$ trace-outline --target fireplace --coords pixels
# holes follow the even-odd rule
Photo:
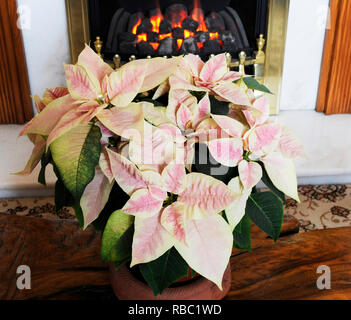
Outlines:
[[[66,0],[71,50],[72,62],[76,61],[78,54],[85,43],[89,43],[99,51],[105,60],[119,64],[134,59],[158,56],[171,56],[190,53],[199,55],[203,60],[207,60],[212,54],[227,53],[229,58],[228,63],[233,68],[241,67],[246,73],[258,76],[275,94],[271,98],[272,113],[278,113],[284,53],[289,0],[215,0],[154,0],[150,1],[136,0]]]

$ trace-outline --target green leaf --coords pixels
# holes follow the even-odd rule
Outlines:
[[[46,153],[45,153],[41,160],[41,169],[38,178],[38,182],[43,185],[46,186],[46,179],[45,175],[46,171],[46,167],[49,165],[52,160],[52,158],[50,150]]]
[[[134,233],[134,224],[132,224],[128,230],[123,234],[119,240],[112,248],[110,254],[110,260],[121,266],[122,265],[131,260],[132,250],[132,245]]]
[[[73,196],[71,194],[65,186],[63,182],[59,172],[56,166],[54,165],[53,164],[54,171],[58,179],[55,185],[55,205],[56,211],[60,210],[64,207],[73,207],[75,203],[74,200]]]
[[[229,104],[228,102],[220,101],[213,96],[214,95],[209,95],[209,97],[211,105],[211,113],[217,115],[228,115],[229,113]]]
[[[81,228],[83,228],[84,224],[84,218],[82,210],[79,204],[75,204],[74,203],[73,208],[75,212],[76,219],[78,220],[80,227]]]
[[[97,165],[100,157],[101,147],[100,143],[101,133],[99,127],[89,124],[81,124],[71,130],[53,142],[50,147],[54,163],[57,167],[63,182],[77,202],[79,201],[87,185],[93,180],[95,173],[95,168]]]
[[[250,219],[248,215],[246,213],[240,222],[236,227],[233,234],[234,236],[234,247],[241,250],[251,251],[251,234]]]
[[[271,94],[273,94],[267,87],[258,82],[255,78],[251,77],[243,77],[242,79],[247,87],[250,89],[259,91]]]
[[[275,187],[275,186],[268,175],[263,163],[260,163],[260,164],[262,168],[263,175],[261,180],[270,190],[282,200],[284,204],[286,203],[286,199],[285,194]]]
[[[195,97],[197,98],[198,102],[204,98],[206,94],[206,92],[204,91],[195,91],[189,90],[189,93]]]
[[[72,196],[65,186],[62,180],[58,179],[55,185],[55,203],[56,211],[58,211],[65,207],[72,207],[74,204],[74,200]]]
[[[129,254],[131,245],[126,249],[124,244],[128,243],[129,237],[128,235],[130,232],[126,235],[127,231],[132,227],[133,227],[134,217],[130,215],[126,214],[120,210],[116,210],[110,217],[103,232],[101,250],[101,255],[103,262],[111,261],[118,262],[125,260]]]
[[[247,203],[246,212],[252,221],[262,230],[274,239],[275,242],[279,238],[283,219],[283,205],[279,198],[275,194],[271,192],[264,192],[262,193],[252,194],[249,198]]]
[[[119,209],[119,208],[123,208],[126,203],[129,199],[130,198],[120,187],[117,183],[114,183],[112,190],[110,194],[109,199],[107,203],[102,211],[99,216],[92,224],[97,232],[103,232],[112,213]]]
[[[172,248],[159,258],[158,259],[148,263],[139,265],[139,269],[147,283],[153,291],[155,297],[160,294],[172,284],[181,278],[187,276],[188,274],[189,267],[182,257],[180,255],[175,248]]]

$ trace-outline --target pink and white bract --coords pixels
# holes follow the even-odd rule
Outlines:
[[[79,146],[79,137],[75,137],[75,146],[70,139],[60,144],[55,142],[69,136],[77,127],[91,124],[99,127],[101,132],[101,153],[93,178],[85,188],[80,200],[85,228],[96,220],[106,204],[115,182],[130,197],[121,210],[134,218],[134,231],[131,266],[147,263],[155,260],[174,247],[193,270],[217,284],[221,288],[223,274],[229,262],[233,245],[233,231],[244,215],[247,200],[252,190],[261,180],[264,167],[275,187],[287,195],[298,201],[296,174],[292,159],[305,154],[300,142],[290,130],[275,121],[269,121],[269,102],[263,95],[256,98],[254,92],[243,84],[240,73],[228,71],[225,54],[216,56],[205,63],[198,56],[188,55],[184,57],[137,60],[126,64],[118,70],[114,70],[86,46],[75,65],[65,65],[67,87],[48,90],[42,99],[34,96],[38,115],[24,127],[20,135],[27,135],[34,145],[33,152],[23,174],[30,174],[53,144],[52,152],[60,153],[59,146],[64,143],[68,151],[72,142],[73,153],[83,148],[84,139]],[[227,167],[238,167],[239,175],[226,184],[210,175],[192,171],[196,143],[204,145],[217,162]],[[230,105],[227,116],[213,113],[210,97]],[[168,94],[168,105],[154,106],[145,96],[151,97],[155,99]],[[78,179],[74,172],[65,172],[69,178]],[[58,159],[69,161],[65,154]]]

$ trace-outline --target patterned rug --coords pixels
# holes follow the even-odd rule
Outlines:
[[[288,199],[286,205],[285,214],[291,215],[297,218],[300,222],[300,232],[306,232],[317,229],[321,229],[345,227],[351,226],[351,185],[318,185],[314,186],[308,185],[299,187],[299,191],[301,204],[292,199]],[[56,212],[53,198],[23,198],[19,199],[0,199],[0,212],[13,215],[41,217],[51,219],[74,219],[74,214],[72,209],[66,208]]]

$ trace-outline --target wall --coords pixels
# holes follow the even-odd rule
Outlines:
[[[48,88],[65,85],[63,63],[70,63],[69,46],[67,28],[65,2],[64,0],[52,0],[48,1],[38,0],[17,0],[22,19],[22,30],[25,48],[31,88],[31,93],[40,95]]]
[[[329,0],[290,0],[290,4],[287,39],[283,77],[281,101],[281,110],[314,110],[316,105],[319,83],[320,70],[325,36],[325,32],[327,25],[328,10]]]

